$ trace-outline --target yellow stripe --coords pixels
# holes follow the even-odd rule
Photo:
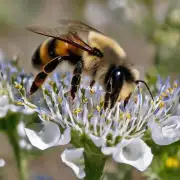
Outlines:
[[[47,44],[50,39],[48,39],[42,43],[40,50],[40,55],[42,62],[43,65],[47,64],[51,59],[48,53],[48,51]]]
[[[67,55],[67,51],[68,43],[62,42],[64,41],[57,40],[56,43],[55,53],[60,56],[64,56]]]

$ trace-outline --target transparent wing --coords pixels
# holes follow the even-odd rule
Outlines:
[[[85,24],[86,23],[79,22],[81,21],[74,20],[60,19],[62,20],[58,20],[59,24],[62,26],[66,27],[70,30],[72,30],[76,32],[85,32],[89,33],[89,31],[95,31],[101,34],[102,34],[101,32],[90,26]]]
[[[69,29],[69,27],[67,26],[61,26],[53,28],[44,27],[40,26],[30,26],[32,27],[27,27],[28,30],[35,33],[49,37],[55,38],[68,43],[86,51],[90,53],[92,53],[93,49],[83,40],[82,39],[78,34],[78,32],[73,29]]]

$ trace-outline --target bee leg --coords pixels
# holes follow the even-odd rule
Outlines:
[[[92,80],[90,83],[90,87],[93,88],[91,87],[95,84],[95,80]]]
[[[71,91],[70,89],[72,99],[76,98],[75,97],[75,93],[76,93],[81,80],[81,76],[82,72],[83,64],[82,60],[79,60],[77,63],[75,68],[73,72],[73,77],[71,83]]]
[[[112,78],[110,78],[107,83],[106,86],[107,84],[106,89],[106,93],[104,99],[104,108],[105,110],[109,107],[111,94],[112,92]]]
[[[47,73],[46,75],[46,73],[42,71],[43,72],[38,73],[35,78],[30,89],[29,95],[31,95],[37,91],[44,82],[48,75]]]
[[[124,100],[124,109],[128,103],[131,96],[131,92],[128,97]]]
[[[112,109],[116,103],[118,98],[119,93],[117,92],[112,94],[111,94],[110,98],[111,102],[110,109]]]
[[[64,60],[69,60],[70,58],[70,56],[59,56],[53,59],[43,67],[43,71],[48,74],[54,71],[61,61],[62,62]]]
[[[104,110],[106,110],[109,105],[110,101],[110,95],[112,95],[108,92],[106,92],[104,99]]]

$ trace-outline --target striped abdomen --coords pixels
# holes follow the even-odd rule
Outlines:
[[[82,50],[65,42],[59,40],[52,38],[54,39],[50,38],[52,39],[48,39],[38,46],[38,47],[32,57],[32,63],[34,67],[40,69],[46,64],[54,58],[58,56],[72,56],[72,54],[74,55],[81,56],[82,54]]]

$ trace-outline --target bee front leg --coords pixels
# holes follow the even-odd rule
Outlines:
[[[92,88],[95,83],[95,80],[92,80],[90,83],[90,87]]]
[[[119,92],[118,91],[116,92],[112,94],[111,94],[110,98],[111,102],[110,109],[112,109],[116,103],[118,98]]]
[[[77,91],[80,84],[82,71],[83,65],[83,64],[82,60],[79,60],[75,66],[75,68],[73,72],[73,77],[71,83],[71,91],[70,89],[72,99],[76,98],[75,97],[75,94]]]
[[[110,98],[111,94],[108,92],[106,92],[104,99],[104,109],[105,111],[108,107],[110,102]]]
[[[128,97],[124,100],[124,109],[128,103],[132,93],[130,93]]]
[[[112,78],[111,78],[107,81],[106,86],[106,91],[104,99],[104,108],[105,110],[109,107],[111,94],[112,92]]]
[[[48,76],[49,75],[42,71],[38,73],[35,78],[31,86],[29,94],[30,95],[34,94],[41,86],[44,82]]]

